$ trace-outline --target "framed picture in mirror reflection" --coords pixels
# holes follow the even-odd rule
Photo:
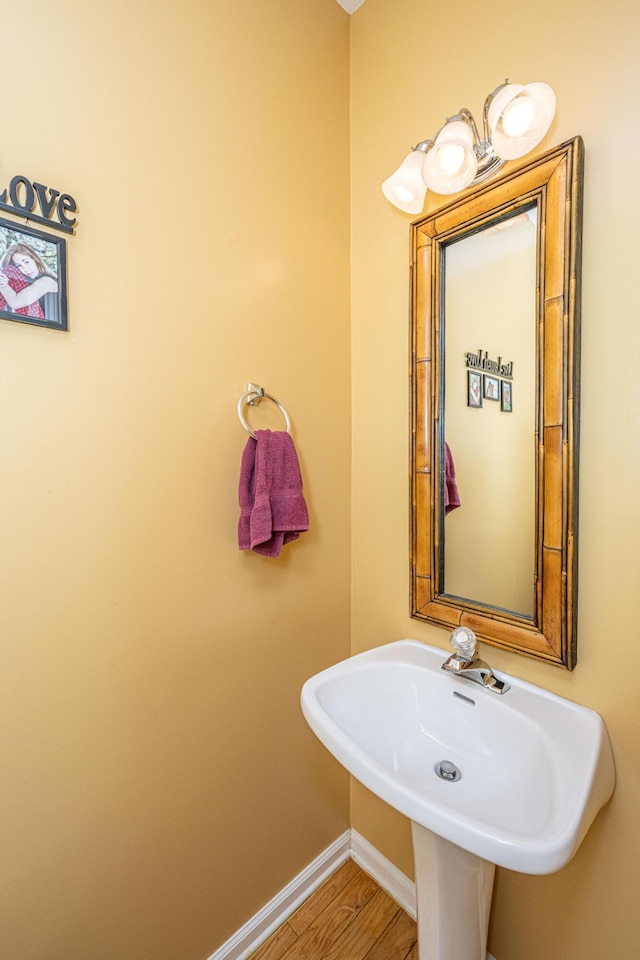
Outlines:
[[[511,413],[513,408],[512,403],[512,385],[509,381],[503,380],[501,383],[501,411]]]
[[[468,371],[467,377],[468,377],[468,391],[467,403],[469,407],[474,407],[478,408],[482,407],[482,379],[481,374],[474,372]]]
[[[484,396],[488,399],[496,401],[500,400],[500,393],[499,380],[493,376],[484,375]]]

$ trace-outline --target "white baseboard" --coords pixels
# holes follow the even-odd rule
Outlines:
[[[416,889],[415,884],[386,858],[370,843],[356,831],[351,829],[351,856],[378,884],[384,890],[415,920],[417,915],[416,904]]]
[[[351,855],[351,831],[348,830],[327,848],[213,954],[208,960],[246,960],[297,908],[306,899]]]
[[[348,830],[328,847],[212,955],[208,960],[246,960],[324,881],[333,872],[350,857],[367,873],[415,920],[416,916],[416,885],[355,830]],[[487,953],[486,960],[496,960]]]

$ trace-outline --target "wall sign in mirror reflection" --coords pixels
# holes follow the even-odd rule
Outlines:
[[[583,146],[577,137],[436,210],[412,226],[412,444],[411,615],[449,628],[464,624],[490,643],[572,669],[576,659],[577,506],[580,270]],[[453,512],[447,509],[447,482],[454,469],[460,504]]]
[[[484,371],[484,372],[511,379],[513,376],[513,361],[509,362],[503,362],[502,356],[498,356],[497,360],[491,359],[488,351],[479,348],[477,352],[467,352],[465,355],[467,367]],[[518,222],[518,218],[513,218],[514,222]]]
[[[496,401],[500,400],[502,412],[512,412],[512,388],[511,381],[513,377],[513,361],[503,362],[502,357],[498,356],[497,360],[491,360],[487,351],[481,348],[476,352],[467,352],[465,356],[467,371],[467,406],[481,408],[483,396]],[[480,370],[487,371],[483,374],[476,372]]]

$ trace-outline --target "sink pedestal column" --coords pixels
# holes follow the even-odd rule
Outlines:
[[[412,830],[416,884],[418,927],[418,959],[424,960],[485,960],[487,936],[495,867],[494,865],[466,851],[412,821]]]

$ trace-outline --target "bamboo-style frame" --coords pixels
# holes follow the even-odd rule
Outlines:
[[[447,627],[468,626],[485,642],[572,670],[576,662],[580,296],[583,167],[584,144],[578,136],[504,176],[467,194],[412,225],[411,336],[411,616]],[[533,617],[445,594],[441,546],[444,516],[442,482],[444,467],[444,332],[443,245],[517,212],[536,203],[538,219],[536,314],[536,525]]]

